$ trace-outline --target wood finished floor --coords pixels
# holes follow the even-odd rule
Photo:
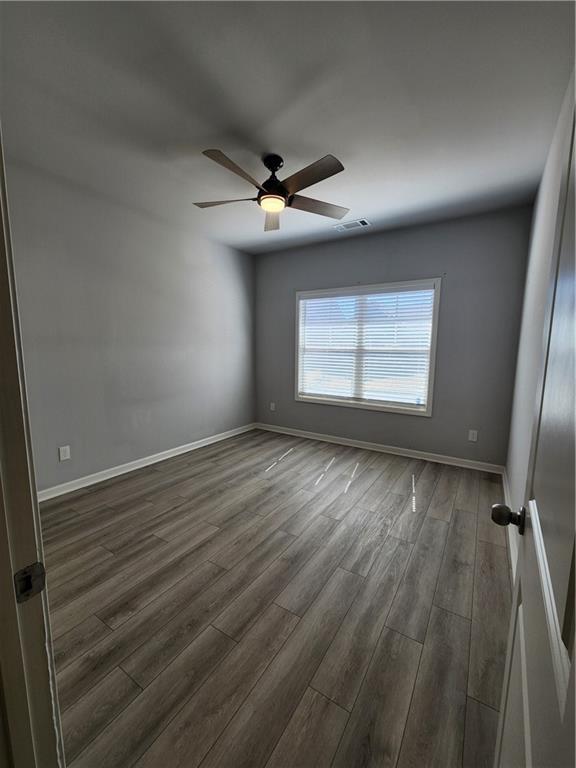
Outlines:
[[[496,730],[510,603],[509,570],[503,530],[489,521],[490,504],[503,499],[499,476],[320,442],[254,431],[44,504],[41,510],[59,696],[68,765],[78,768],[314,768],[490,766]]]

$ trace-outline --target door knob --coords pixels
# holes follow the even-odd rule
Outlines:
[[[497,524],[501,526],[506,526],[510,524],[518,526],[518,531],[520,535],[524,535],[525,526],[526,510],[523,506],[518,513],[514,513],[507,505],[501,504],[494,504],[491,509],[491,519]]]

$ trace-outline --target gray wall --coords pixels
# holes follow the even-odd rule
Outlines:
[[[185,231],[37,169],[27,168],[13,162],[8,165],[8,189],[36,475],[39,490],[252,422],[253,418],[252,300],[253,278],[251,259]],[[59,464],[57,447],[70,443],[73,459]]]
[[[573,79],[568,88],[546,164],[539,190],[534,213],[534,224],[527,270],[525,295],[521,327],[507,463],[507,471],[512,505],[516,509],[526,502],[527,484],[535,415],[544,359],[544,341],[545,313],[550,287],[554,279],[553,269],[556,226],[562,181],[569,155],[571,132],[574,115],[574,84]]]
[[[270,424],[503,465],[506,458],[515,365],[532,208],[524,206],[487,214],[379,234],[348,237],[341,241],[281,251],[259,256],[256,263],[256,389],[258,421]],[[442,276],[433,413],[431,418],[298,402],[294,398],[295,332],[295,291]],[[478,443],[467,442],[467,429],[478,429]],[[269,401],[276,402],[276,412],[269,411]]]
[[[207,110],[195,102],[194,89],[186,87],[185,112],[172,109],[169,81],[149,82],[141,36],[155,51],[149,57],[151,72],[160,67],[167,50],[164,38],[155,41],[127,15],[119,28],[86,4],[38,4],[0,4],[0,109],[7,166],[7,182],[36,475],[40,490],[253,422],[253,266],[251,258],[214,242],[201,230],[206,217],[193,206],[194,159],[201,156],[190,135],[190,124]],[[70,443],[73,459],[59,463],[57,448]],[[201,136],[213,135],[210,126],[202,123]]]

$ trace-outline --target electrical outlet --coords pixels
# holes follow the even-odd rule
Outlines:
[[[473,442],[477,442],[478,438],[478,431],[476,430],[472,430],[472,429],[468,431],[468,441]]]
[[[58,448],[59,460],[60,462],[71,459],[71,449],[69,445],[65,445],[67,446],[62,446]]]
[[[272,400],[269,404],[269,407],[270,411],[274,412],[276,409],[276,403],[273,401]]]

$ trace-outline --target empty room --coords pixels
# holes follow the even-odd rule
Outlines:
[[[575,483],[574,6],[573,2],[47,2],[0,2],[0,767],[22,768],[572,768],[575,763]]]

